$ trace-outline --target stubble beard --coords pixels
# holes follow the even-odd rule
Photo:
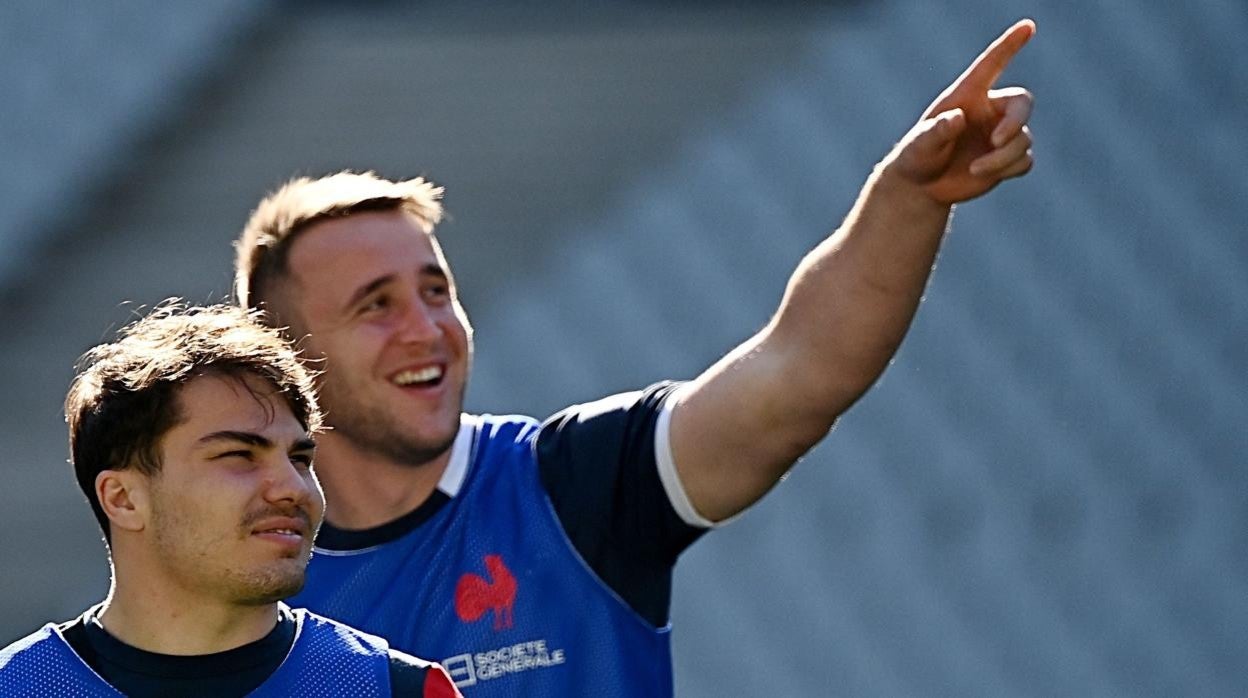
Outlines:
[[[462,411],[473,360],[472,330],[461,310],[462,323],[467,333],[467,353],[463,371],[464,378],[454,396],[452,415],[444,433],[415,434],[377,401],[367,399],[367,391],[355,389],[351,380],[327,380],[326,374],[322,374],[318,384],[320,403],[325,415],[325,422],[331,431],[361,451],[377,455],[397,465],[413,468],[424,466],[448,451],[454,443],[460,428]]]
[[[334,433],[349,442],[357,449],[378,455],[396,464],[413,468],[423,466],[445,453],[453,444],[459,430],[464,388],[461,387],[451,420],[444,433],[412,434],[410,428],[405,428],[386,410],[346,395],[346,399],[333,400],[340,407],[327,409],[327,421]]]
[[[305,581],[306,566],[311,554],[311,549],[294,557],[282,559],[258,569],[242,569],[230,567],[220,552],[213,556],[212,550],[219,547],[208,541],[196,540],[198,536],[185,530],[187,522],[176,515],[156,510],[154,514],[155,543],[161,559],[181,586],[200,590],[206,595],[244,606],[266,605],[289,597],[301,590]]]
[[[298,593],[304,587],[306,561],[298,561],[298,569],[272,569],[258,570],[232,578],[233,601],[241,605],[265,605],[285,599]],[[295,559],[286,562],[294,563]]]

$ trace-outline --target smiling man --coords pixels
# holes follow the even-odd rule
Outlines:
[[[321,522],[325,502],[312,470],[313,436],[322,422],[309,374],[278,334],[256,323],[254,316],[231,306],[184,309],[170,303],[122,331],[118,341],[89,351],[65,403],[74,471],[102,529],[111,554],[113,573],[109,597],[71,622],[50,625],[0,651],[0,694],[31,696],[390,696],[458,696],[442,668],[390,649],[385,641],[279,602],[302,588],[314,534]]]
[[[385,637],[400,648],[441,659],[455,680],[479,696],[664,696],[672,693],[668,612],[675,559],[703,533],[761,498],[877,379],[903,339],[921,298],[954,204],[974,198],[1031,169],[1030,94],[1020,88],[992,88],[1035,27],[1023,20],[1002,34],[932,103],[871,174],[843,225],[814,248],[793,273],[781,305],[765,328],[687,384],[666,383],[569,409],[541,423],[530,418],[460,415],[471,356],[471,329],[433,230],[441,219],[440,189],[421,179],[398,183],[354,172],[291,181],[257,206],[237,245],[236,294],[241,305],[267,308],[324,372],[318,380],[332,430],[322,439],[318,459],[329,508],[299,603]]]

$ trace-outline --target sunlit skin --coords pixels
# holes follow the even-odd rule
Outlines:
[[[360,213],[319,223],[301,232],[291,245],[287,277],[278,281],[269,301],[296,337],[303,337],[304,356],[323,372],[318,381],[329,430],[319,441],[318,470],[328,494],[330,522],[346,529],[362,529],[382,524],[410,511],[430,496],[448,462],[450,448],[458,429],[471,358],[471,328],[458,301],[449,268],[435,243],[413,215],[399,210]]]
[[[1024,19],[1000,34],[924,111],[920,119],[875,169],[842,226],[807,255],[792,276],[781,305],[769,325],[692,382],[681,397],[671,421],[671,448],[680,479],[694,508],[709,520],[721,520],[746,508],[771,488],[801,454],[825,437],[834,420],[860,398],[885,369],[905,335],[921,298],[954,205],[981,196],[1006,180],[1026,174],[1033,166],[1032,139],[1028,123],[1033,107],[1032,95],[1022,87],[993,88],[1010,62],[1035,33],[1035,23]]]
[[[257,377],[238,378],[210,374],[194,378],[180,388],[177,399],[181,419],[159,442],[160,470],[150,477],[133,468],[103,471],[96,479],[96,492],[111,522],[114,586],[99,618],[109,633],[132,646],[168,654],[204,654],[222,651],[262,638],[277,622],[277,602],[301,589],[313,539],[324,513],[324,500],[311,466],[314,443],[272,385]]]
[[[1012,58],[1034,36],[1035,24],[1025,19],[1006,30],[943,90],[873,172],[841,228],[818,245],[795,270],[779,308],[769,325],[677,392],[671,418],[670,445],[680,482],[696,512],[714,522],[739,512],[762,496],[879,377],[902,341],[920,301],[954,204],[981,196],[1005,180],[1026,174],[1032,168],[1031,95],[1024,88],[993,88]],[[359,213],[318,223],[291,242],[288,279],[278,282],[267,300],[296,336],[305,336],[309,358],[325,358],[322,396],[333,431],[322,441],[321,472],[329,494],[330,520],[342,528],[359,529],[377,526],[409,512],[429,496],[446,466],[461,407],[471,353],[470,328],[457,302],[444,259],[414,216],[397,211]],[[397,378],[428,369],[441,377],[422,387],[398,385]]]

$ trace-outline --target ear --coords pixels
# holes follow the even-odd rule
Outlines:
[[[104,470],[97,475],[95,482],[95,493],[105,514],[115,530],[123,530],[137,532],[144,529],[148,515],[148,477],[134,469],[125,470]]]

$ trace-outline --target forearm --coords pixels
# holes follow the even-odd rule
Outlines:
[[[672,421],[672,452],[695,508],[706,517],[716,521],[743,509],[769,489],[797,458],[824,436],[836,419],[876,381],[897,349],[915,313],[949,219],[951,206],[935,203],[911,185],[894,180],[885,162],[873,172],[842,226],[807,255],[792,276],[780,307],[767,327],[693,381]]]
[[[681,393],[671,415],[671,454],[692,505],[705,517],[714,520],[736,513],[763,495],[796,459],[825,435],[837,417],[852,405],[882,373],[903,339],[921,299],[954,204],[981,196],[1004,180],[1025,174],[1032,166],[1031,137],[1026,124],[1032,109],[1031,94],[1020,88],[991,89],[1008,62],[1034,32],[1034,23],[1023,19],[995,40],[936,100],[871,175],[842,226],[807,255],[791,277],[784,298],[768,326],[695,379]]]
[[[920,188],[891,172],[887,159],[875,168],[842,226],[807,255],[792,276],[778,312],[760,342],[786,359],[776,365],[785,386],[790,415],[807,414],[828,425],[870,387],[887,365],[900,344],[917,309],[950,218],[951,206],[932,201]]]

